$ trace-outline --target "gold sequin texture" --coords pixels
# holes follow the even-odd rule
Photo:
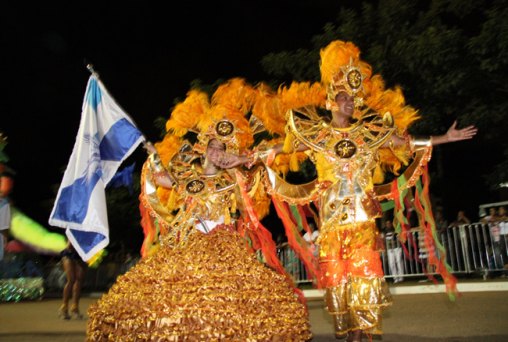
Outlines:
[[[333,316],[336,334],[340,335],[351,331],[360,329],[369,334],[382,334],[382,317],[381,312],[382,308],[391,305],[392,300],[387,284],[383,278],[373,278],[351,277],[347,282],[343,282],[339,286],[328,288],[326,290],[325,300],[328,312]]]
[[[223,228],[217,228],[209,234],[196,233],[191,235],[185,246],[173,248],[162,248],[152,256],[142,260],[127,273],[119,277],[107,294],[90,307],[87,328],[87,341],[306,341],[312,338],[306,308],[298,299],[293,289],[281,275],[276,273],[260,262],[246,247],[246,241],[236,233]]]

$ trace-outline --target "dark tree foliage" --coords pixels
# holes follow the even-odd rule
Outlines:
[[[461,127],[474,123],[480,130],[474,141],[436,146],[430,167],[434,200],[445,207],[447,217],[452,220],[459,209],[463,209],[474,219],[478,204],[499,200],[497,189],[500,183],[508,181],[508,141],[504,134],[508,129],[505,117],[508,110],[507,92],[508,52],[508,9],[504,1],[472,0],[441,0],[423,1],[381,0],[363,2],[361,6],[352,7],[346,2],[334,21],[325,25],[321,34],[314,36],[308,45],[293,51],[275,51],[263,57],[261,64],[270,77],[264,81],[274,87],[293,81],[319,81],[319,50],[333,40],[339,39],[353,41],[362,50],[362,57],[373,66],[374,72],[382,75],[388,87],[400,86],[403,90],[408,104],[418,109],[422,119],[410,129],[413,134],[443,134],[455,119]],[[108,192],[108,210],[112,231],[111,241],[126,239],[125,244],[140,244],[143,230],[139,224],[138,191],[131,197],[125,188]],[[224,80],[220,79],[212,84],[205,84],[200,80],[193,81],[190,86],[211,94]],[[292,174],[288,176],[296,182],[307,181],[316,174],[311,165],[305,164],[304,175]],[[166,117],[156,119],[155,125],[164,136]],[[182,100],[175,98],[174,105]]]
[[[334,22],[326,24],[322,33],[313,37],[310,48],[270,53],[262,59],[262,66],[273,78],[274,83],[297,81],[319,81],[319,50],[333,40],[339,39],[354,42],[362,50],[362,58],[372,65],[374,72],[382,75],[388,87],[400,86],[403,90],[408,104],[418,109],[422,118],[410,129],[413,134],[442,134],[457,119],[459,128],[474,123],[479,129],[479,135],[472,141],[436,146],[431,170],[433,193],[442,198],[450,209],[447,214],[453,216],[459,208],[467,209],[473,218],[479,203],[499,200],[498,185],[508,181],[508,140],[505,136],[508,126],[505,116],[508,109],[507,93],[508,55],[508,7],[504,1],[472,0],[441,0],[423,1],[381,0],[363,3],[360,7],[342,7]]]

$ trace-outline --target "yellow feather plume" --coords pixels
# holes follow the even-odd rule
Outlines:
[[[164,136],[162,141],[154,144],[161,159],[162,164],[166,166],[168,165],[170,161],[179,150],[181,146],[182,142],[181,137],[174,135],[168,134]]]
[[[250,85],[246,83],[244,79],[238,78],[233,78],[218,87],[212,97],[212,106],[220,104],[230,108],[233,108],[244,115],[250,110],[254,102],[256,95],[256,90]]]
[[[349,64],[351,58],[355,64],[359,61],[360,50],[357,46],[350,42],[346,42],[337,40],[332,42],[320,51],[321,62],[320,67],[322,83],[326,85],[332,82],[334,76],[340,71],[340,67]]]
[[[260,119],[267,130],[272,134],[276,134],[283,137],[285,133],[285,124],[286,126],[285,114],[280,97],[268,85],[261,83],[256,88],[255,102],[252,111],[253,115]]]
[[[310,84],[309,82],[293,82],[289,88],[283,87],[279,88],[278,94],[281,99],[282,108],[284,112],[288,111],[289,109],[298,108],[306,106],[318,106],[320,107],[325,105],[326,97],[326,89],[319,83]]]
[[[182,102],[176,105],[169,119],[166,124],[166,130],[172,134],[179,136],[183,136],[190,129],[196,126],[207,114],[210,107],[207,94],[198,90],[192,90],[187,93],[186,99]]]

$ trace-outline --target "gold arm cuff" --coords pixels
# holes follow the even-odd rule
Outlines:
[[[411,137],[410,140],[410,146],[412,151],[414,151],[420,148],[424,147],[428,147],[432,146],[432,143],[430,135],[429,137]]]
[[[164,170],[164,168],[160,159],[159,155],[155,153],[151,153],[148,158],[149,164],[150,169],[154,172],[160,172]]]

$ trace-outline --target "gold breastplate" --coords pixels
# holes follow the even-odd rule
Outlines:
[[[184,192],[186,197],[185,202],[187,207],[192,204],[193,215],[201,219],[214,221],[225,215],[234,205],[234,193],[236,182],[233,177],[223,170],[215,175],[198,175],[196,174],[187,181],[181,184],[181,191]]]

